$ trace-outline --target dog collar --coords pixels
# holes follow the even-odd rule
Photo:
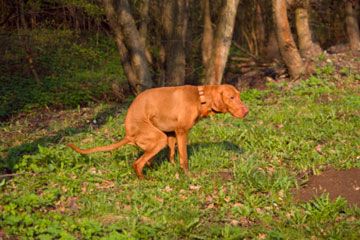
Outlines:
[[[210,109],[209,104],[206,100],[206,98],[204,94],[204,86],[198,86],[199,97],[200,101],[200,116],[202,117],[206,117],[211,111],[211,107]]]
[[[204,104],[206,104],[206,102],[204,94],[204,86],[198,86],[198,90],[200,99],[200,103],[203,105]]]

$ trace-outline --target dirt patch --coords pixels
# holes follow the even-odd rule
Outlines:
[[[309,177],[309,181],[300,189],[296,190],[295,195],[295,199],[299,201],[308,201],[324,193],[328,193],[331,200],[333,200],[340,196],[347,199],[348,203],[352,205],[356,205],[360,207],[360,168],[355,168],[347,170],[336,170],[330,167],[321,174],[317,176],[314,175]]]
[[[233,180],[234,176],[233,172],[229,170],[222,170],[217,172],[216,172],[214,176],[214,179],[221,179],[223,181],[228,181]]]

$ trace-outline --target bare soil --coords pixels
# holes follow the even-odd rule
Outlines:
[[[309,177],[309,181],[301,188],[295,191],[295,199],[301,202],[310,200],[317,196],[328,193],[329,194],[329,198],[333,200],[340,196],[346,199],[350,205],[356,205],[360,207],[360,168],[356,168],[345,170],[337,170],[330,168],[323,172],[319,175],[313,175]]]

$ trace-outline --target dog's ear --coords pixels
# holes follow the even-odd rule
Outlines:
[[[227,112],[227,107],[225,103],[224,104],[223,96],[224,92],[222,88],[219,86],[217,86],[217,87],[213,89],[212,94],[212,109],[217,112],[221,112],[223,113]]]

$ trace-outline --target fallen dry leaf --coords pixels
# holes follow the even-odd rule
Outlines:
[[[320,144],[316,146],[315,150],[320,154],[322,153],[322,149],[323,145]]]
[[[176,173],[175,175],[175,179],[178,180],[180,179],[179,174],[180,173]]]
[[[261,233],[257,236],[258,238],[259,239],[266,239],[267,235],[265,233]]]
[[[188,197],[185,195],[180,194],[179,198],[182,200],[186,200]]]
[[[191,190],[199,190],[201,187],[202,186],[194,185],[190,185],[189,188]]]
[[[240,222],[236,220],[232,220],[231,219],[230,224],[234,226],[238,226],[240,223]]]
[[[265,211],[260,208],[257,208],[255,209],[258,214],[263,214],[264,212]]]
[[[87,192],[87,188],[88,184],[87,182],[83,182],[81,187],[81,191],[82,193],[86,193]]]
[[[141,216],[141,220],[146,223],[153,223],[154,221],[149,217],[145,216]]]
[[[158,202],[163,203],[164,201],[164,199],[160,197],[155,196],[155,198]]]
[[[251,221],[246,217],[240,217],[239,221],[241,225],[242,226],[247,227],[251,225]]]
[[[92,167],[87,171],[92,174],[97,174],[97,169],[95,167]]]
[[[214,203],[210,203],[209,206],[208,204],[206,208],[209,209],[213,209],[215,207]]]
[[[242,208],[244,205],[243,204],[238,202],[239,203],[235,203],[234,202],[233,207],[237,207]]]
[[[77,203],[78,197],[69,197],[67,200],[66,204],[68,208],[69,208],[74,211],[74,210],[78,210],[79,208]]]
[[[68,190],[66,186],[62,186],[61,188],[62,192],[66,193]]]
[[[275,168],[271,166],[266,168],[267,172],[271,175],[273,175],[275,171]]]
[[[78,197],[68,197],[67,199],[63,201],[59,200],[59,201],[55,203],[56,208],[59,212],[64,213],[69,210],[74,211],[78,210],[79,208],[78,203],[77,205]]]
[[[212,203],[213,199],[210,195],[208,195],[205,200],[206,200],[206,202],[210,203],[211,201]]]
[[[6,238],[6,235],[5,232],[2,229],[0,229],[0,239],[8,239],[8,238]],[[10,238],[9,239],[10,239]]]
[[[166,186],[164,189],[165,192],[171,192],[173,190],[170,186]]]
[[[129,211],[131,211],[132,208],[131,205],[125,205],[123,206],[124,210]]]
[[[285,195],[284,190],[280,190],[278,193],[279,199],[282,200],[283,200]]]
[[[104,182],[98,183],[95,184],[98,189],[107,189],[112,188],[116,185],[115,184],[113,181],[107,180],[102,181]]]

